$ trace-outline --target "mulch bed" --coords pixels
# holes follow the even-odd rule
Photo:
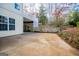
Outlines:
[[[79,28],[73,27],[75,28],[67,28],[66,30],[62,30],[62,31],[58,33],[59,36],[72,46],[78,49],[79,51]]]

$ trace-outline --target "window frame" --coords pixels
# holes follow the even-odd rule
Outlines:
[[[9,28],[9,31],[14,31],[15,29],[15,19],[10,17],[9,18],[9,25],[8,24]],[[10,20],[14,20],[14,22],[13,24]],[[10,29],[12,28],[10,26],[14,26],[14,29]]]
[[[6,16],[0,15],[0,17],[3,17],[1,18],[0,19],[0,26],[3,26],[1,27],[3,28],[0,27],[0,31],[8,31],[8,18]]]

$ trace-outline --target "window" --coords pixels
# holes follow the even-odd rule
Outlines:
[[[0,31],[3,31],[8,30],[8,19],[5,17],[0,15]]]
[[[20,5],[16,3],[15,4],[15,9],[20,10]]]
[[[15,30],[15,19],[11,18],[9,18],[9,30]]]
[[[8,27],[9,27],[9,30],[15,30],[15,19],[12,18],[9,18],[9,22],[8,21],[7,17],[3,16],[0,15],[0,31],[5,31],[8,30]],[[8,24],[9,23],[9,24]]]

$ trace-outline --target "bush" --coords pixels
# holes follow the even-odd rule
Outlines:
[[[76,24],[79,29],[79,22],[76,23]]]
[[[76,22],[73,20],[74,21],[69,21],[69,25],[71,25],[76,26]]]

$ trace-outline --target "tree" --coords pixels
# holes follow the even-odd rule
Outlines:
[[[76,23],[79,22],[79,12],[77,11],[73,11],[69,14],[68,18],[69,22],[68,20],[69,25],[77,26]]]
[[[39,11],[38,20],[39,18],[39,23],[43,24],[41,25],[46,25],[48,19],[47,18],[45,11],[46,11],[43,5],[42,4]]]
[[[64,8],[55,8],[54,17],[54,22],[53,22],[56,27],[62,27],[62,26],[64,23],[64,15],[61,13],[63,12],[62,9]]]

